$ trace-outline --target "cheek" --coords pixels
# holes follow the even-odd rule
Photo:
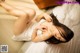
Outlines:
[[[47,26],[51,31],[53,29],[52,25],[48,24]]]

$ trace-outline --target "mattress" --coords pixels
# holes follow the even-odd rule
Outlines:
[[[53,7],[53,12],[55,16],[56,16],[59,21],[60,22],[67,26],[72,30],[73,30],[74,34],[74,36],[72,40],[67,43],[63,44],[55,45],[51,46],[53,45],[49,45],[47,51],[46,49],[46,53],[80,53],[80,45],[79,47],[80,43],[80,5],[78,4],[63,4],[62,6],[58,6],[54,8]],[[27,48],[26,45],[28,44],[25,43],[21,49],[22,52],[23,50],[23,53],[28,49],[25,50],[25,46],[27,49],[29,46]],[[29,45],[30,45],[30,44],[29,43]],[[50,48],[50,49],[49,50],[49,48]],[[66,48],[66,49],[65,50],[65,48]]]

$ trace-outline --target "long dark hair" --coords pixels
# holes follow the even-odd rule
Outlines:
[[[54,15],[52,12],[50,15],[52,17],[53,25],[55,25],[58,30],[59,31],[60,31],[62,32],[59,32],[63,38],[67,41],[61,41],[55,38],[54,36],[46,40],[44,40],[48,43],[55,44],[64,43],[70,41],[74,35],[73,31],[66,26],[60,23]],[[60,28],[64,30],[65,32],[66,33],[63,32],[60,30]]]

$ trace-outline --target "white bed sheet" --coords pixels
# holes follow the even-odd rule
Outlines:
[[[41,46],[41,43],[45,46],[43,48],[44,48],[44,50],[42,50],[43,52],[37,52],[37,53],[80,53],[80,46],[79,45],[80,45],[80,5],[79,4],[63,4],[62,6],[59,6],[53,9],[53,13],[54,13],[54,15],[56,16],[61,23],[65,24],[67,26],[70,28],[74,31],[74,38],[70,41],[68,43],[65,43],[65,44],[58,44],[58,45],[48,45],[42,42],[41,43],[33,44],[32,45],[38,45],[39,47],[36,48],[36,50],[38,49],[39,50],[39,48],[42,48],[40,47]],[[32,52],[32,50],[34,46],[31,46],[29,48],[31,48],[32,47],[32,49],[31,49],[31,53],[34,53],[34,52]],[[24,48],[22,47],[23,48],[22,50],[24,50]],[[24,52],[27,51],[26,49]],[[27,44],[23,46],[26,46]],[[31,44],[31,43],[30,43]],[[40,45],[40,46],[39,46]],[[35,46],[36,47],[36,46]],[[30,50],[30,49],[29,49]]]

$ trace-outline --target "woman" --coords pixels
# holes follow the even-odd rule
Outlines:
[[[74,34],[69,28],[59,22],[53,14],[52,12],[50,15],[49,15],[45,13],[44,12],[43,16],[36,18],[34,18],[35,14],[36,14],[34,10],[33,9],[29,9],[29,8],[26,10],[17,9],[12,7],[8,5],[4,2],[2,1],[4,0],[0,1],[0,6],[4,8],[6,10],[11,14],[18,17],[18,20],[15,22],[14,27],[14,31],[13,31],[15,35],[14,38],[16,40],[23,41],[27,41],[32,40],[34,42],[45,42],[53,44],[55,44],[67,42],[71,40]],[[30,53],[31,50],[28,49],[26,53]],[[42,31],[41,32],[41,33],[39,36],[38,33],[39,31],[38,30]],[[33,52],[34,53],[37,51]],[[33,43],[32,45],[34,45]]]

